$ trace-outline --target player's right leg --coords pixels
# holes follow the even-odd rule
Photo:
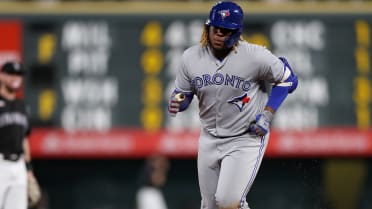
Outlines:
[[[8,189],[6,195],[5,201],[2,209],[26,209],[27,207],[27,195],[26,186],[24,185],[17,185]]]
[[[20,159],[16,162],[5,160],[1,158],[0,159],[0,207],[2,209],[27,209],[27,174],[24,161]]]
[[[5,182],[1,181],[1,178],[0,181],[0,208],[3,209],[4,207],[6,196],[8,188],[7,186],[8,186]]]
[[[217,151],[213,138],[208,134],[202,132],[199,139],[198,160],[197,158],[198,168],[198,172],[199,186],[202,199],[201,204],[201,209],[218,209],[216,204],[215,197],[216,190],[218,181],[218,178],[220,170]]]
[[[4,207],[5,201],[7,194],[11,181],[11,173],[10,169],[11,167],[10,163],[3,159],[2,155],[0,154],[0,194],[0,209],[3,209]]]

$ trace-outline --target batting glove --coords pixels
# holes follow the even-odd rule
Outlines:
[[[180,112],[181,107],[181,103],[185,100],[185,95],[181,93],[177,93],[179,94],[172,94],[171,98],[169,102],[168,109],[168,113],[169,111],[170,116],[175,117],[178,112]]]
[[[273,113],[267,110],[264,110],[264,111],[256,116],[256,121],[251,124],[249,128],[249,131],[254,134],[261,137],[267,134],[268,130],[269,132],[270,125],[274,117]]]

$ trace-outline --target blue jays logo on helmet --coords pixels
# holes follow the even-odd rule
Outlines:
[[[219,27],[233,30],[237,29],[241,29],[243,24],[243,11],[239,5],[233,2],[227,1],[222,1],[213,6],[210,12],[209,19],[207,22],[210,25]]]
[[[224,19],[226,17],[230,16],[230,10],[223,10],[219,11],[220,14],[222,19]]]
[[[226,39],[225,44],[228,48],[234,45],[239,39],[242,32],[243,22],[243,11],[239,5],[233,2],[229,1],[222,1],[213,6],[210,12],[209,18],[206,22],[206,25],[235,30],[235,33],[230,36],[230,37]]]
[[[240,113],[245,105],[246,104],[250,101],[250,97],[247,96],[247,93],[244,94],[240,96],[236,97],[235,97],[229,100],[228,99],[228,103],[235,105],[240,111]]]

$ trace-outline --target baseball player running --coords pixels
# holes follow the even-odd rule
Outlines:
[[[30,132],[30,125],[28,115],[27,115],[24,101],[16,98],[16,91],[22,86],[24,70],[20,64],[16,62],[7,62],[2,66],[0,74],[0,160],[0,209],[25,209],[38,201],[40,194],[36,193],[29,196],[32,193],[28,193],[28,188],[36,184],[36,180],[32,172],[31,159],[28,141],[27,138]]]
[[[243,12],[240,6],[232,2],[219,2],[212,7],[201,38],[200,44],[192,46],[184,51],[175,81],[175,89],[170,98],[168,109],[169,113],[173,116],[186,109],[196,94],[199,102],[199,114],[202,126],[199,140],[198,157],[198,174],[200,190],[202,199],[201,204],[201,209],[249,209],[246,197],[253,183],[258,171],[268,143],[270,125],[276,112],[289,93],[293,92],[296,88],[298,83],[297,77],[285,58],[275,56],[265,48],[242,40]],[[271,93],[267,94],[265,82],[271,85]]]

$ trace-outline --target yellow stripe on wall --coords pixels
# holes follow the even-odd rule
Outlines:
[[[206,14],[215,2],[152,2],[135,1],[123,2],[108,2],[103,2],[0,2],[0,14],[103,14],[186,14]],[[257,2],[251,2],[243,1],[239,3],[245,12],[251,14],[264,14],[266,13],[279,14],[359,14],[372,13],[372,2],[318,2],[314,1],[308,2],[291,2],[279,3]]]

